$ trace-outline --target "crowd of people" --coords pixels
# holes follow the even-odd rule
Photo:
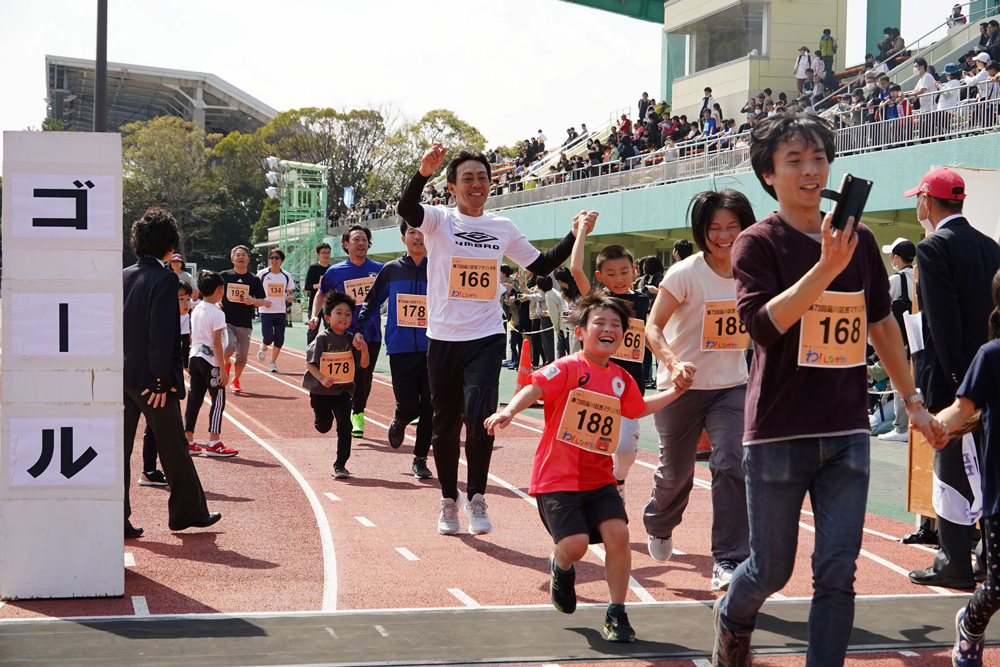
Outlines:
[[[576,610],[575,567],[593,543],[604,543],[609,599],[603,630],[610,641],[630,641],[636,637],[624,606],[632,566],[625,484],[638,450],[641,416],[652,415],[661,457],[642,518],[648,553],[657,563],[669,561],[692,486],[697,445],[705,431],[711,444],[713,590],[725,593],[715,603],[713,665],[749,666],[750,641],[762,603],[787,583],[795,561],[799,512],[808,492],[816,524],[814,583],[807,660],[810,665],[843,665],[853,621],[855,568],[861,545],[869,480],[869,376],[887,375],[901,415],[892,432],[919,431],[935,449],[935,471],[945,502],[935,504],[939,551],[930,567],[909,573],[913,584],[976,590],[956,618],[955,665],[981,666],[985,625],[1000,606],[998,530],[1000,502],[996,379],[1000,363],[1000,328],[1000,247],[962,217],[965,184],[954,170],[937,169],[904,195],[916,198],[916,215],[930,235],[918,244],[902,238],[880,250],[870,229],[852,219],[840,230],[819,209],[835,152],[833,128],[817,115],[793,109],[755,124],[750,150],[754,171],[778,210],[759,219],[745,195],[730,189],[696,194],[688,213],[694,243],[677,241],[669,269],[654,254],[637,260],[624,245],[607,244],[586,267],[584,245],[600,219],[598,211],[581,211],[557,245],[539,252],[510,219],[484,211],[492,186],[490,158],[459,150],[444,168],[455,207],[421,203],[428,178],[442,166],[447,149],[437,143],[426,153],[397,204],[406,255],[384,264],[370,260],[371,231],[351,224],[340,240],[348,259],[331,265],[329,244],[320,244],[305,285],[310,294],[309,344],[302,376],[319,434],[337,430],[332,476],[347,479],[352,438],[362,437],[374,366],[385,342],[396,402],[387,442],[398,449],[412,420],[418,419],[412,474],[432,478],[426,459],[432,454],[441,491],[437,533],[456,535],[464,512],[473,536],[494,530],[485,497],[495,434],[524,409],[544,400],[544,426],[533,462],[529,491],[554,545],[548,562],[551,602],[565,614]],[[146,417],[150,449],[139,483],[170,484],[170,529],[210,526],[222,518],[209,510],[191,456],[203,453],[193,436],[203,397],[210,394],[208,456],[237,456],[220,441],[227,386],[236,393],[247,360],[254,308],[260,311],[263,343],[257,357],[275,370],[286,324],[283,305],[297,289],[277,248],[268,253],[269,267],[252,274],[246,246],[232,249],[232,271],[200,271],[192,286],[175,252],[179,239],[176,220],[157,207],[132,225],[131,244],[140,261],[125,270],[125,448],[128,463],[140,413]],[[524,339],[536,356],[528,383],[499,410],[500,368],[519,360]],[[920,297],[923,338],[902,337],[898,323],[913,295]],[[983,519],[977,565],[970,556],[974,525]],[[143,530],[131,524],[126,475],[125,536],[138,537]],[[463,425],[467,472],[464,490],[458,487]],[[983,474],[968,475],[966,461],[979,455]],[[880,255],[886,252],[898,273],[890,280]],[[182,418],[185,364],[191,387]],[[915,373],[911,376],[906,357],[912,349]],[[921,280],[911,282],[914,258]]]

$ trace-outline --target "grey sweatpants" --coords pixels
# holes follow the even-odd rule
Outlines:
[[[728,559],[741,562],[750,556],[749,533],[742,442],[746,385],[718,390],[687,390],[671,404],[654,414],[654,423],[659,436],[660,464],[655,473],[652,497],[645,507],[643,518],[647,534],[667,538],[681,522],[693,484],[697,447],[703,430],[707,432],[713,447],[709,462],[712,480],[711,490],[713,511],[712,528],[712,553],[715,560]]]

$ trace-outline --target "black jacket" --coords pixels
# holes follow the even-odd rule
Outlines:
[[[123,314],[124,384],[132,387],[149,389],[152,393],[175,389],[177,398],[184,399],[185,391],[180,355],[180,318],[178,298],[179,279],[176,274],[151,257],[143,257],[135,264],[123,270],[124,301]]]
[[[946,226],[923,240],[917,245],[917,263],[919,274],[917,289],[923,326],[924,350],[913,354],[916,384],[924,394],[926,406],[934,412],[954,402],[956,392],[980,346],[987,342],[989,315],[993,308],[991,284],[994,275],[1000,267],[1000,244],[973,228],[964,217],[951,220]]]

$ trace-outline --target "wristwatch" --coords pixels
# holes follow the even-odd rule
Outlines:
[[[904,406],[908,406],[914,404],[919,403],[923,404],[924,400],[923,394],[918,387],[915,394],[901,398]]]

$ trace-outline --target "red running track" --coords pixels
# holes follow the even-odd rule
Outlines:
[[[526,492],[541,423],[522,416],[497,438],[487,497],[495,532],[484,536],[441,536],[435,531],[440,497],[436,480],[419,481],[411,475],[412,437],[397,451],[388,447],[385,430],[395,405],[389,377],[377,374],[367,411],[366,437],[354,441],[349,467],[355,477],[346,481],[331,478],[336,438],[315,432],[307,395],[300,387],[301,371],[270,374],[253,360],[242,377],[243,395],[229,395],[222,439],[241,453],[233,459],[195,458],[211,509],[223,512],[223,520],[208,530],[170,533],[166,525],[166,490],[132,485],[133,521],[147,530],[141,539],[126,540],[126,597],[109,599],[16,601],[0,606],[0,617],[158,614],[410,608],[549,604],[546,560],[553,547]],[[676,555],[668,564],[657,564],[647,556],[641,514],[651,485],[655,455],[642,450],[630,475],[627,507],[632,520],[633,578],[629,603],[712,599],[709,531],[711,508],[707,469],[700,467],[684,522],[674,534]],[[910,585],[905,572],[929,564],[929,549],[903,545],[895,539],[911,529],[907,524],[869,514],[855,588],[860,595],[954,594]],[[781,597],[811,596],[812,518],[806,506],[802,515],[796,571]],[[608,597],[598,548],[578,566],[577,589],[580,602],[605,603]],[[936,653],[913,657],[880,655],[851,658],[869,664],[942,664]],[[756,659],[759,665],[803,664],[801,657]],[[283,368],[301,367],[302,354],[286,349]],[[141,470],[141,442],[135,444],[132,471]],[[206,438],[204,412],[196,439]]]

